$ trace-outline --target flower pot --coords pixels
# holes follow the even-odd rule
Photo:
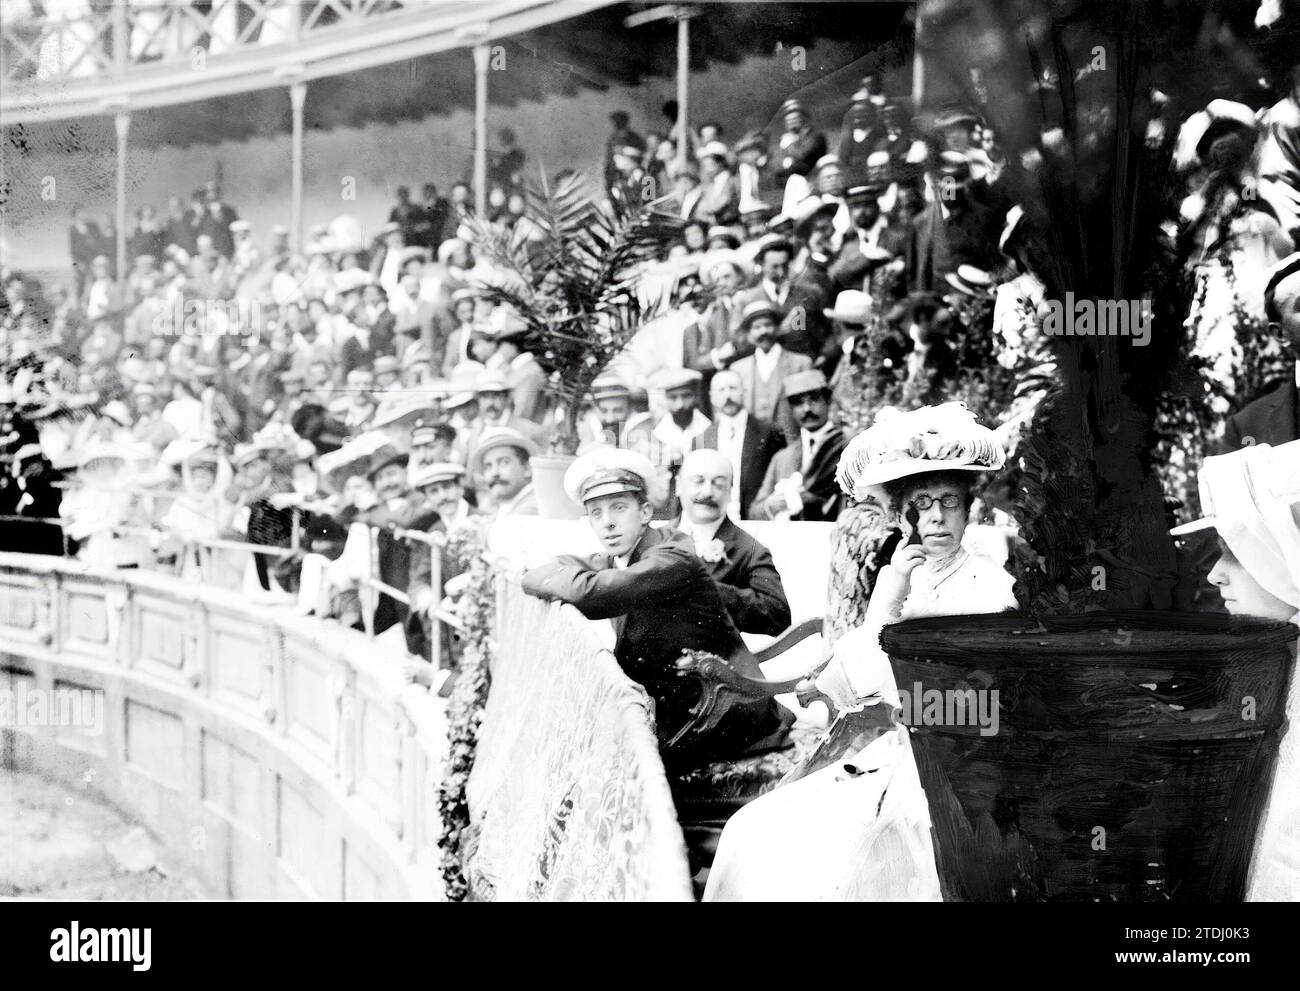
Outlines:
[[[1298,631],[1287,623],[1187,613],[1115,612],[1044,620],[1041,627],[1021,615],[937,617],[887,626],[881,637],[900,691],[907,691],[904,714],[930,810],[937,867],[946,900],[1234,901],[1243,898],[1249,863],[1271,782]],[[926,694],[974,689],[997,690],[997,731],[958,724],[958,708],[925,710],[909,704],[919,684],[925,702],[951,698]]]
[[[583,516],[583,508],[568,497],[563,485],[565,471],[577,459],[570,455],[538,455],[531,458],[531,466],[540,517],[546,519],[574,519]]]

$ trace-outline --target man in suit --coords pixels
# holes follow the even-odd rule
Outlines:
[[[739,327],[755,349],[753,353],[733,363],[731,367],[741,378],[745,406],[751,415],[775,425],[789,441],[796,436],[798,428],[785,400],[784,381],[787,376],[812,367],[812,358],[786,350],[778,338],[782,312],[777,306],[764,300],[755,300],[745,305]]]
[[[528,437],[514,429],[506,427],[493,427],[484,431],[478,443],[472,464],[476,474],[483,479],[487,495],[495,508],[494,516],[537,516],[539,511],[532,478],[531,457],[539,453],[536,444]]]
[[[995,270],[1002,263],[997,246],[1005,213],[989,205],[986,184],[972,180],[969,160],[960,152],[948,151],[940,153],[936,177],[937,197],[912,219],[904,265],[908,291],[943,291],[947,275],[955,272],[960,265],[968,264],[985,271]]]
[[[731,370],[717,372],[710,385],[710,397],[715,418],[706,431],[693,441],[693,448],[716,450],[731,466],[731,478],[736,484],[729,484],[729,501],[725,508],[730,517],[739,520],[758,492],[770,461],[785,445],[784,435],[770,423],[750,414],[744,405],[745,387],[740,375]]]
[[[783,238],[774,238],[761,246],[756,259],[762,273],[758,286],[736,293],[733,311],[737,329],[747,307],[752,303],[762,301],[781,309],[780,325],[785,349],[806,355],[812,360],[818,356],[829,329],[821,313],[829,302],[814,281],[792,279],[791,265],[796,253],[795,246]]]
[[[1300,362],[1295,374],[1227,419],[1221,450],[1226,453],[1247,445],[1265,443],[1275,446],[1300,438]],[[1296,252],[1276,264],[1269,272],[1264,295],[1265,309],[1271,333],[1285,339],[1293,353],[1300,353],[1300,252]]]
[[[589,523],[605,551],[586,559],[568,555],[528,571],[523,577],[523,590],[540,598],[571,603],[590,619],[613,619],[616,628],[615,657],[626,674],[645,687],[655,702],[656,729],[666,765],[681,770],[782,743],[790,720],[771,699],[734,707],[716,728],[671,746],[673,738],[691,719],[691,708],[698,699],[698,683],[678,674],[677,663],[684,650],[703,650],[733,661],[744,674],[759,676],[758,664],[746,650],[707,566],[694,553],[691,537],[670,528],[651,528],[652,510],[646,492],[646,481],[654,466],[634,452],[606,448],[583,455],[566,471],[565,488],[571,498],[585,506]]]
[[[827,381],[821,371],[812,370],[795,373],[785,380],[785,390],[799,428],[799,439],[773,457],[759,492],[750,508],[749,518],[767,520],[831,521],[837,519],[843,504],[843,494],[836,480],[838,462],[845,445],[844,433],[829,420],[831,396]]]
[[[823,133],[811,129],[806,112],[799,100],[789,99],[782,104],[780,111],[785,129],[779,140],[776,177],[783,185],[791,175],[805,176],[813,170],[816,164],[827,152],[827,142]]]
[[[726,456],[716,450],[696,449],[687,456],[682,467],[679,488],[683,514],[675,527],[692,538],[696,553],[708,566],[730,616],[740,632],[777,636],[791,625],[791,613],[781,580],[768,549],[735,524],[729,508],[733,503],[733,468]]]
[[[851,187],[846,195],[852,226],[828,274],[835,289],[840,292],[847,290],[862,290],[866,288],[866,281],[878,267],[899,258],[898,268],[902,268],[901,259],[906,247],[906,238],[902,232],[890,226],[888,219],[879,208],[878,200],[886,189],[877,183]]]

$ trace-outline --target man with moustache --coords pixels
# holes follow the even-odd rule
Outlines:
[[[795,419],[799,427],[799,437],[795,442],[776,454],[770,464],[759,492],[750,508],[749,518],[761,520],[831,521],[837,519],[843,504],[843,494],[836,481],[836,469],[845,445],[844,433],[829,420],[831,393],[825,376],[818,370],[806,370],[787,377],[783,385]]]
[[[493,516],[537,516],[539,511],[532,479],[531,458],[538,453],[537,445],[528,437],[516,430],[506,427],[493,427],[485,430],[478,443],[473,460],[473,468],[482,480],[495,508]]]
[[[717,450],[730,466],[733,484],[729,484],[729,500],[725,508],[731,519],[740,519],[758,492],[770,461],[785,445],[785,436],[770,423],[750,414],[744,405],[744,384],[739,374],[729,369],[715,374],[710,385],[710,397],[715,417],[708,429],[692,442],[695,449]]]
[[[710,420],[698,409],[700,373],[690,369],[664,370],[658,377],[658,383],[664,391],[667,413],[655,423],[650,412],[632,419],[627,428],[627,446],[648,457],[658,470],[651,483],[651,499],[657,510],[671,515],[675,513],[673,506],[672,479],[685,454],[710,425]]]
[[[422,521],[427,532],[443,533],[480,515],[464,498],[465,467],[454,462],[440,461],[413,468],[410,475],[411,486],[423,501],[425,512]],[[408,590],[411,604],[407,630],[408,648],[414,655],[427,656],[427,632],[430,614],[436,607],[442,596],[442,588],[434,588],[432,581],[432,553],[440,554],[440,575],[443,583],[460,573],[461,569],[454,555],[448,554],[445,547],[420,546],[416,544],[411,551]],[[443,640],[444,656],[436,661],[443,666],[450,666],[450,638]]]
[[[653,511],[647,493],[647,480],[655,469],[649,461],[635,452],[606,448],[580,456],[566,472],[565,488],[571,499],[585,507],[589,523],[604,551],[587,558],[566,555],[525,573],[522,588],[534,597],[571,603],[589,619],[613,619],[616,631],[615,656],[626,675],[644,686],[654,700],[656,730],[665,764],[672,771],[686,770],[713,761],[781,745],[791,720],[770,698],[734,707],[714,729],[672,742],[692,719],[691,709],[699,697],[698,682],[678,675],[677,663],[685,650],[707,651],[730,660],[742,674],[761,678],[756,660],[747,652],[707,567],[693,551],[691,538],[675,529],[650,527]]]
[[[788,376],[812,367],[812,360],[809,356],[788,351],[778,338],[782,311],[774,304],[759,299],[746,305],[739,326],[754,349],[753,353],[735,362],[730,368],[741,378],[744,405],[750,414],[775,425],[788,441],[795,437],[798,429],[784,395],[784,382]]]
[[[733,468],[726,456],[715,449],[695,449],[684,460],[679,479],[682,516],[676,527],[692,538],[696,555],[707,564],[730,616],[740,632],[777,636],[791,625],[791,613],[781,580],[768,549],[734,523],[728,507],[733,504]]]

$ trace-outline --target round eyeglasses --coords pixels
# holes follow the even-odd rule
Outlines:
[[[956,494],[948,493],[937,499],[927,495],[920,495],[911,500],[910,504],[920,511],[928,510],[937,502],[942,508],[950,510],[958,508],[962,503],[962,497]]]

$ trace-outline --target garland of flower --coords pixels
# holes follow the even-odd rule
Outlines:
[[[490,670],[495,648],[491,635],[495,611],[495,573],[485,554],[485,534],[480,527],[468,524],[451,528],[448,534],[447,555],[469,577],[465,588],[455,601],[455,617],[461,628],[456,636],[461,648],[448,707],[449,756],[446,771],[437,795],[441,829],[437,844],[441,848],[440,868],[448,901],[464,901],[470,891],[463,867],[462,845],[470,819],[466,787],[475,762],[479,731],[490,682]]]

